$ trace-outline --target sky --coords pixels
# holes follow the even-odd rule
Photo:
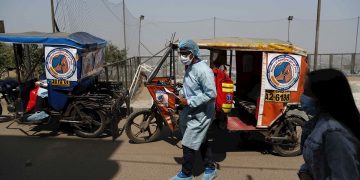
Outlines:
[[[233,0],[184,0],[180,1],[168,0],[125,0],[126,6],[135,19],[144,14],[145,19],[142,23],[141,34],[141,40],[146,47],[153,53],[162,48],[173,32],[177,32],[177,38],[212,38],[214,33],[213,25],[214,21],[213,17],[216,17],[216,37],[234,36],[276,38],[287,41],[287,33],[288,21],[286,20],[289,15],[294,16],[294,20],[291,22],[290,41],[312,52],[314,48],[316,12],[317,4],[317,0],[253,0],[249,1]],[[321,11],[320,38],[319,51],[324,53],[333,52],[354,52],[357,21],[357,17],[360,16],[360,0],[322,0]],[[50,9],[50,0],[0,0],[0,20],[4,20],[6,32],[15,32],[34,31],[51,32]],[[136,43],[135,38],[136,32],[128,32],[134,34],[134,38],[126,41],[133,41],[134,47]],[[116,42],[120,41],[110,36],[105,39]],[[84,3],[95,0],[76,0],[79,2]],[[121,0],[108,0],[114,3],[121,3]],[[96,26],[101,28],[103,22],[98,22]],[[100,17],[102,12],[95,13]],[[110,22],[114,25],[121,22]],[[360,52],[359,44],[356,52]],[[145,48],[140,50],[145,53]]]

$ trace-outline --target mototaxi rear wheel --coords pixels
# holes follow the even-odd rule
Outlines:
[[[302,130],[305,120],[299,117],[295,116],[290,116],[285,119],[278,127],[277,126],[273,135],[276,137],[286,137],[290,140],[284,140],[283,139],[282,144],[274,144],[273,146],[273,150],[278,154],[285,157],[296,156],[301,154],[301,149],[300,145]]]
[[[75,123],[74,122],[73,127],[75,127],[74,131],[78,136],[86,138],[94,138],[100,136],[104,131],[106,127],[106,118],[104,114],[100,111],[98,110],[94,110],[86,108],[82,108],[78,110],[81,112],[75,112],[75,119],[79,121],[79,123]]]

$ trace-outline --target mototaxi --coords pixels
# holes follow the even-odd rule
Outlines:
[[[305,78],[308,70],[307,52],[303,49],[291,43],[275,39],[246,38],[234,37],[229,38],[203,39],[196,41],[201,49],[205,49],[210,51],[210,65],[213,69],[220,65],[225,66],[222,70],[226,72],[233,81],[233,91],[225,91],[228,87],[220,87],[224,92],[217,93],[224,93],[228,98],[229,102],[223,104],[221,112],[217,112],[224,116],[216,116],[225,119],[226,129],[232,132],[255,132],[260,133],[265,136],[265,141],[271,144],[275,152],[283,156],[293,156],[301,154],[300,143],[302,127],[308,117],[302,109],[300,105],[300,97],[303,91]]]
[[[129,108],[128,95],[127,91],[123,88],[121,83],[101,81],[99,77],[103,71],[105,63],[105,47],[107,42],[102,39],[85,32],[78,32],[70,34],[66,33],[54,33],[27,32],[23,33],[0,33],[0,42],[9,43],[13,44],[15,59],[17,85],[11,86],[5,83],[2,87],[7,87],[7,89],[2,88],[2,94],[7,104],[7,109],[11,115],[2,115],[3,118],[9,118],[19,123],[28,124],[37,124],[41,125],[50,123],[50,121],[54,121],[58,123],[68,123],[72,127],[77,135],[83,137],[98,137],[104,133],[108,128],[111,131],[114,138],[118,131],[117,124],[121,118],[125,116]],[[43,56],[38,62],[29,62],[26,52],[27,44],[36,44],[42,46]],[[32,100],[31,93],[36,94],[35,90],[40,88],[43,92],[46,92],[43,98],[36,97],[35,100],[36,107],[28,108]],[[41,82],[35,75],[39,75],[38,70],[38,64],[43,70],[44,77]],[[45,116],[40,117],[41,119],[29,119],[40,111],[44,112]],[[37,100],[42,99],[39,106]]]

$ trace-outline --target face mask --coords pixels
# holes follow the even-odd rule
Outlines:
[[[192,61],[192,59],[190,59],[190,55],[186,56],[182,55],[180,57],[180,61],[185,65],[190,65]]]
[[[316,101],[312,98],[306,95],[302,94],[300,98],[300,102],[301,106],[306,113],[312,116],[315,116],[317,113],[317,106],[316,108],[317,104]]]

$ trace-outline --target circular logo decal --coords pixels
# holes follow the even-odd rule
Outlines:
[[[46,58],[46,65],[45,65],[47,70],[54,78],[59,79],[68,79],[73,76],[76,71],[76,62],[75,58],[72,54],[72,53],[65,49],[61,48],[58,48],[51,50],[48,54]]]
[[[286,55],[281,55],[277,56],[271,60],[268,66],[267,73],[267,77],[268,81],[272,87],[273,87],[277,90],[281,90],[282,91],[290,89],[298,80],[300,75],[300,68],[298,63],[294,57],[284,54]]]
[[[162,105],[166,105],[164,106],[168,107],[168,95],[164,92],[166,91],[158,90],[155,92],[156,100],[156,101]]]

